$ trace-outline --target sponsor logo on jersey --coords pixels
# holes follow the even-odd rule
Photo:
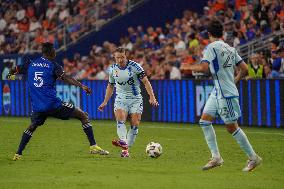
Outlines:
[[[128,84],[129,85],[133,85],[134,84],[134,80],[132,76],[131,78],[129,78],[127,82],[116,82],[120,85],[124,85]]]
[[[11,101],[10,88],[8,84],[5,84],[3,87],[3,105],[5,114],[9,114],[10,112],[11,105]]]

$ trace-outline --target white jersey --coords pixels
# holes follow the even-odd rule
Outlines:
[[[218,99],[225,98],[230,98],[239,96],[238,90],[235,84],[234,80],[234,76],[235,66],[242,62],[242,58],[238,54],[235,48],[231,47],[227,44],[221,40],[210,43],[206,48],[203,53],[203,57],[202,62],[206,62],[209,63],[209,68],[214,80],[214,85],[213,94],[215,94]]]
[[[135,61],[128,60],[126,67],[122,68],[120,68],[118,64],[114,64],[110,67],[109,72],[109,83],[115,85],[116,89],[116,96],[124,99],[127,98],[142,98],[141,93],[140,84],[140,80],[144,78],[145,77],[145,73],[143,69],[139,64],[140,63],[133,62]]]

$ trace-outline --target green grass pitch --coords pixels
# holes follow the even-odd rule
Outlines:
[[[88,153],[88,143],[79,122],[75,120],[63,121],[52,119],[47,120],[46,124],[37,130],[25,151],[22,160],[15,162],[11,159],[17,147],[23,131],[31,121],[27,118],[14,118],[0,117],[0,189],[14,189],[67,188],[117,189],[121,188],[134,189],[156,188],[161,189],[165,188],[176,189],[256,189],[260,188],[267,189],[278,189],[284,187],[284,129],[252,128],[243,127],[256,151],[262,156],[264,161],[262,165],[251,173],[244,173],[240,170],[245,166],[247,158],[230,135],[225,130],[222,126],[215,126],[220,151],[225,161],[224,166],[205,172],[200,169],[206,163],[209,157],[209,152],[201,130],[197,125],[156,123],[146,122],[142,123],[135,145],[131,150],[131,158],[123,159],[119,156],[120,150],[111,146],[111,140],[116,137],[115,121],[92,121],[94,128],[96,139],[99,145],[111,152],[109,156],[95,156]],[[157,159],[151,159],[145,155],[145,146],[151,141],[159,142],[163,147],[164,154]]]

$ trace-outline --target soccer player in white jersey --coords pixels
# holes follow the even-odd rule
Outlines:
[[[238,125],[237,121],[241,114],[238,97],[239,95],[237,88],[235,84],[236,83],[247,74],[247,65],[238,54],[235,48],[231,47],[222,41],[223,31],[223,26],[219,21],[213,20],[208,26],[207,30],[210,37],[210,44],[205,49],[203,53],[203,58],[200,64],[191,65],[189,68],[193,71],[200,72],[206,72],[210,71],[214,80],[214,88],[209,97],[205,105],[200,121],[200,125],[203,131],[207,143],[212,155],[212,157],[208,163],[203,167],[203,170],[208,170],[217,166],[221,166],[224,162],[219,152],[217,144],[215,132],[211,124],[218,113],[224,122],[229,133],[230,132],[241,148],[247,155],[249,159],[247,164],[243,171],[251,171],[261,163],[262,159],[254,151],[246,135]],[[234,79],[234,73],[236,66],[240,70],[237,76]]]
[[[109,83],[106,90],[106,94],[103,103],[98,107],[101,112],[107,104],[112,95],[114,90],[114,85],[116,88],[116,95],[114,107],[114,111],[117,123],[117,133],[119,138],[118,140],[114,139],[112,142],[113,145],[122,148],[121,157],[129,157],[128,147],[129,149],[134,143],[138,133],[138,127],[140,123],[141,117],[143,110],[143,101],[140,88],[140,81],[144,84],[147,92],[150,98],[149,103],[153,106],[158,106],[158,103],[156,99],[151,85],[142,67],[137,63],[133,61],[127,59],[126,52],[124,48],[118,47],[114,53],[114,58],[116,63],[111,66],[109,72]],[[130,122],[131,126],[127,134],[127,129],[125,125],[128,115],[130,115]]]

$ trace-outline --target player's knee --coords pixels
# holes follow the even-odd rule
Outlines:
[[[89,121],[89,117],[87,112],[85,112],[78,108],[76,108],[72,116],[73,117],[79,119],[82,123],[83,124],[88,123]]]
[[[131,120],[131,125],[134,126],[139,126],[140,122],[140,120]]]
[[[230,124],[226,125],[226,127],[227,131],[231,134],[235,132],[238,128],[239,127],[235,124]]]
[[[30,131],[30,132],[34,132],[37,128],[39,126],[32,124],[26,129]]]
[[[83,124],[90,122],[89,121],[89,116],[87,112],[82,112],[81,118],[80,119]]]
[[[201,116],[201,119],[200,120],[210,121],[212,123],[214,119],[214,115],[213,117],[212,115],[207,113],[203,113]]]
[[[125,116],[122,114],[117,114],[116,116],[116,120],[119,121],[125,121]]]

